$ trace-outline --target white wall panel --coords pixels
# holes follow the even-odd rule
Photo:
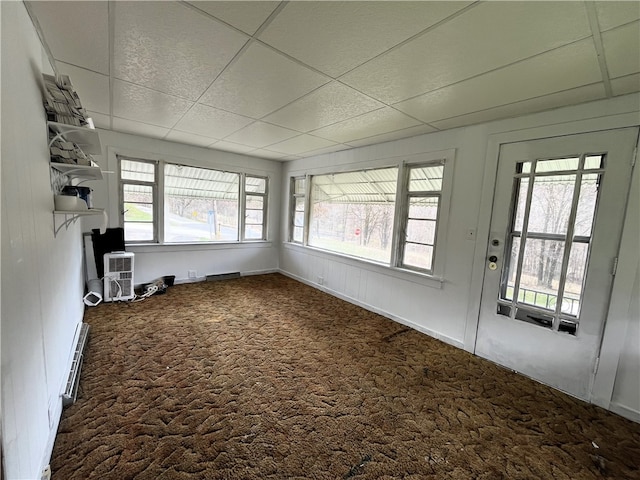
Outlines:
[[[391,142],[297,160],[284,164],[282,185],[288,185],[289,177],[385,166],[412,155],[455,149],[455,166],[446,245],[439,245],[437,254],[445,257],[442,283],[422,276],[295,245],[284,243],[280,253],[280,268],[283,272],[335,295],[470,351],[474,351],[480,295],[484,268],[497,156],[491,147],[491,139],[498,134],[514,141],[637,125],[640,95],[634,95],[549,111],[523,117],[423,135]],[[636,408],[637,396],[633,394],[638,383],[636,343],[615,344],[621,362],[618,371],[615,365],[612,374],[617,377],[615,403],[617,411]],[[639,254],[637,248],[625,250],[625,264],[637,265]],[[624,338],[628,322],[615,322],[610,317],[608,330],[624,330],[619,337]],[[281,226],[281,238],[286,239],[288,225],[284,221]],[[288,195],[283,195],[282,212],[288,212]],[[320,275],[326,280],[322,286],[317,283]],[[628,307],[630,299],[627,292],[624,297]],[[608,392],[610,402],[614,383]]]
[[[142,159],[161,160],[200,167],[250,173],[269,177],[268,242],[264,243],[164,246],[157,245],[127,246],[127,250],[136,253],[134,278],[136,284],[147,282],[164,275],[175,275],[177,282],[188,280],[188,270],[194,270],[199,278],[212,274],[239,272],[244,274],[277,271],[280,228],[281,180],[281,164],[275,161],[255,158],[233,153],[115,132],[100,130],[103,156],[99,160],[103,169],[117,173],[118,166],[116,155],[120,154]],[[119,226],[119,205],[118,174],[106,174],[106,181],[94,184],[94,206],[107,208],[110,228]],[[101,227],[102,219],[84,218],[83,231]]]
[[[2,2],[2,152],[2,381],[3,453],[7,479],[40,478],[42,467],[48,463],[61,411],[61,394],[66,380],[76,327],[82,319],[81,256],[79,226],[75,225],[53,238],[53,194],[51,190],[47,133],[41,90],[41,73],[52,71],[23,2]]]

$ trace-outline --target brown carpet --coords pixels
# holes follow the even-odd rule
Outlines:
[[[77,403],[64,410],[52,458],[53,480],[92,479],[493,479],[640,479],[640,426],[597,407],[589,405],[377,315],[277,274],[178,286],[137,304],[104,304],[87,311],[86,320],[92,327]]]

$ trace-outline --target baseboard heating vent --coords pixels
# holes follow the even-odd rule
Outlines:
[[[206,275],[206,280],[209,281],[218,281],[232,279],[236,278],[240,278],[241,275],[240,272],[234,272],[230,273]]]
[[[83,362],[84,355],[84,350],[87,344],[89,335],[90,325],[86,323],[82,323],[80,329],[77,343],[70,371],[65,390],[62,395],[63,408],[76,402],[80,378],[80,374]]]

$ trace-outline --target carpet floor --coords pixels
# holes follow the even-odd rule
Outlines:
[[[85,320],[92,328],[85,358],[78,401],[63,412],[51,462],[54,480],[98,479],[355,479],[640,479],[640,425],[568,396],[439,341],[281,275],[275,274],[174,286],[165,293],[135,304],[103,304],[87,310]]]

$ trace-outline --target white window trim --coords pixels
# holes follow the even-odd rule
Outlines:
[[[293,201],[292,187],[294,178],[306,177],[305,202],[305,217],[302,243],[292,241],[293,229],[293,222],[290,217],[287,234],[288,241],[284,244],[315,251],[331,256],[367,265],[371,265],[391,271],[411,274],[431,280],[440,286],[444,283],[447,243],[455,163],[456,148],[439,151],[387,158],[387,163],[375,161],[376,166],[360,167],[353,165],[354,168],[314,169],[313,174],[308,173],[291,173],[289,177],[289,201]],[[372,260],[314,247],[308,244],[308,227],[310,220],[310,203],[311,177],[317,175],[325,175],[357,171],[380,169],[398,167],[398,185],[396,189],[396,211],[394,215],[394,228],[392,242],[391,261],[387,263],[376,262]],[[402,215],[397,213],[399,208],[401,212],[406,208],[405,202],[408,196],[403,186],[404,180],[408,167],[437,162],[443,163],[444,169],[438,217],[432,269],[430,273],[420,269],[415,269],[402,266],[398,247],[400,231],[404,221]],[[291,216],[294,207],[290,205],[289,211]],[[397,163],[390,163],[391,159]]]
[[[155,165],[156,181],[154,185],[154,208],[156,208],[154,226],[154,240],[125,242],[127,247],[148,247],[157,249],[159,247],[170,247],[219,246],[263,243],[270,244],[268,210],[269,191],[271,178],[263,173],[254,173],[254,170],[241,171],[218,166],[207,166],[184,159],[172,158],[165,158],[152,153],[136,152],[126,152],[108,147],[108,160],[110,165],[114,165],[117,181],[115,186],[117,202],[115,206],[118,220],[118,226],[124,227],[123,203],[123,182],[121,178],[120,159],[150,163]],[[239,218],[238,229],[238,240],[232,241],[165,243],[164,237],[164,210],[164,168],[165,164],[180,165],[203,169],[221,171],[239,175],[239,185],[238,214]],[[245,194],[244,190],[246,177],[263,178],[266,182],[266,194],[259,194],[265,196],[263,218],[263,234],[262,239],[244,239]]]

